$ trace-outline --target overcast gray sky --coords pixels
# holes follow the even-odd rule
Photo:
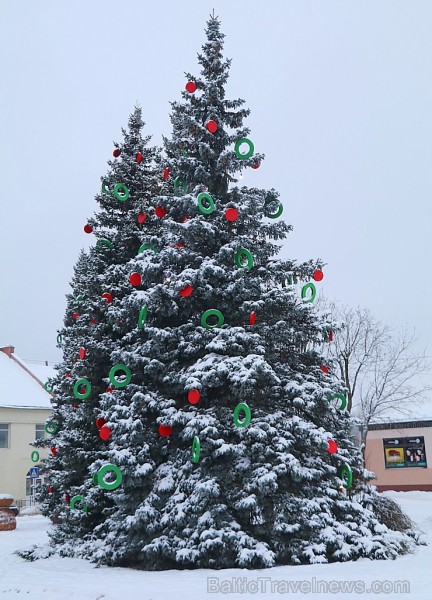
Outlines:
[[[120,131],[137,101],[142,105],[147,131],[158,145],[170,130],[169,101],[178,99],[185,84],[184,71],[198,72],[196,56],[204,40],[204,24],[213,7],[220,17],[226,38],[225,55],[234,59],[228,89],[229,97],[243,97],[252,112],[248,120],[256,150],[267,155],[260,169],[247,171],[242,183],[262,187],[274,187],[281,192],[286,220],[295,226],[281,254],[299,259],[322,258],[327,264],[324,281],[319,285],[326,295],[353,306],[367,306],[376,317],[396,326],[415,327],[420,339],[418,350],[427,345],[432,355],[431,282],[432,112],[432,2],[428,0],[247,0],[176,1],[112,0],[39,0],[1,1],[0,71],[2,88],[0,112],[1,139],[0,304],[0,344],[13,343],[22,358],[58,360],[60,355],[55,347],[56,329],[63,320],[67,287],[79,250],[91,242],[82,227],[96,208],[94,197]]]

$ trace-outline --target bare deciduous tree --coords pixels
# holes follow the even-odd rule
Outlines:
[[[348,409],[362,421],[361,440],[364,445],[371,420],[390,412],[412,417],[418,407],[417,401],[422,400],[431,388],[421,382],[421,377],[431,369],[425,352],[416,351],[416,338],[414,332],[409,332],[406,328],[396,333],[387,325],[373,318],[369,310],[364,308],[352,308],[321,300],[322,304],[330,311],[333,320],[340,324],[340,329],[335,333],[333,342],[329,347],[329,353],[336,360],[340,370],[340,375],[348,391]]]

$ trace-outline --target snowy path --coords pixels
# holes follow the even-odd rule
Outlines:
[[[418,600],[426,600],[431,597],[432,579],[432,545],[420,547],[415,554],[402,557],[394,561],[372,561],[363,559],[356,562],[276,568],[258,571],[234,570],[212,571],[208,570],[148,572],[111,568],[97,568],[83,560],[52,558],[29,563],[12,554],[17,548],[28,548],[35,543],[46,541],[46,530],[50,522],[42,517],[23,517],[18,519],[17,531],[0,533],[0,599],[27,598],[31,600],[219,600],[242,600],[271,598],[308,597],[324,600],[338,598],[379,598]],[[427,540],[432,542],[432,493],[420,492],[397,493],[393,492],[388,494],[396,499],[427,535]],[[384,587],[385,593],[337,591],[323,593],[315,590],[320,581],[329,583],[355,581],[369,590],[373,581],[383,582],[408,581],[411,591],[403,593]],[[237,589],[217,588],[216,581],[207,591],[207,578],[219,578],[219,585],[233,586],[233,578],[238,578]],[[286,586],[302,586],[297,593]]]

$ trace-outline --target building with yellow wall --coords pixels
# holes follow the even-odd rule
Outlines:
[[[30,468],[38,467],[38,463],[32,462],[31,455],[34,448],[29,444],[35,440],[46,435],[44,427],[51,414],[50,394],[45,391],[40,377],[43,371],[39,366],[37,369],[39,377],[22,361],[15,356],[13,346],[0,347],[0,493],[7,493],[13,495],[16,501],[28,498],[32,493],[31,484],[36,485],[41,480],[29,478]],[[46,458],[48,453],[45,449],[38,449],[40,460]],[[47,376],[52,375],[52,370],[47,367],[45,371]]]

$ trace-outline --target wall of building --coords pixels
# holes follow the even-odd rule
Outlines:
[[[9,448],[0,448],[0,493],[8,493],[14,496],[15,500],[26,498],[26,475],[31,467],[36,465],[31,460],[31,454],[34,448],[28,444],[35,440],[35,424],[45,423],[51,415],[51,409],[0,408],[0,423],[9,424]],[[42,448],[38,450],[41,459],[46,458],[50,452]]]
[[[376,475],[376,479],[370,483],[376,485],[379,491],[390,490],[398,490],[402,491],[415,490],[432,491],[432,427],[419,427],[411,428],[399,428],[368,431],[365,453],[365,457],[366,467]],[[384,438],[409,438],[407,437],[420,436],[424,437],[426,455],[427,467],[408,467],[386,468],[385,463],[383,442]]]

